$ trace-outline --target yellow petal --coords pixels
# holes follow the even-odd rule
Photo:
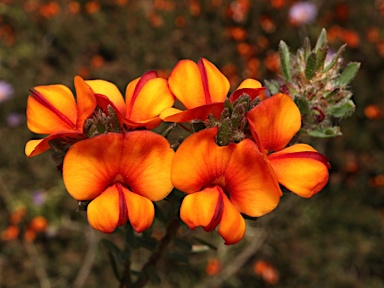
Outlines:
[[[244,80],[243,80],[239,86],[238,85],[237,91],[238,89],[249,88],[261,88],[262,86],[262,84],[258,81],[254,79],[249,78]]]
[[[300,129],[301,125],[301,115],[299,109],[290,97],[284,94],[277,94],[263,101],[258,105],[247,113],[247,118],[253,125],[264,148],[269,151],[277,151],[283,149]]]

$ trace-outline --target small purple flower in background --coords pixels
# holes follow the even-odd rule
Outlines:
[[[13,113],[9,113],[6,118],[6,121],[9,127],[14,128],[15,128],[25,123],[25,117],[24,115],[20,113],[12,112]]]
[[[14,87],[13,89],[12,85],[7,82],[4,81],[0,81],[0,103],[11,98],[14,92]]]
[[[298,26],[310,23],[314,21],[317,14],[317,8],[314,3],[306,2],[297,2],[292,5],[289,11],[289,19],[293,25]]]
[[[40,206],[44,204],[46,200],[45,190],[40,189],[35,191],[32,194],[32,201],[35,206]]]

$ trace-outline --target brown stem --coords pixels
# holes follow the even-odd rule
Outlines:
[[[156,251],[154,251],[142,269],[142,275],[133,283],[132,287],[137,288],[145,287],[145,286],[149,280],[148,274],[150,269],[155,267],[158,262],[162,257],[166,249],[173,238],[176,234],[180,226],[180,220],[177,218],[173,218],[170,222],[167,227],[165,236],[163,237]]]

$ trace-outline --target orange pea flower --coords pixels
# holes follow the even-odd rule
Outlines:
[[[285,148],[301,127],[301,115],[299,109],[290,97],[284,94],[276,94],[262,102],[247,113],[247,119],[253,136],[261,149],[268,158],[279,182],[281,184],[291,191],[303,197],[308,198],[320,191],[324,187],[328,181],[328,170],[330,166],[326,157],[319,153],[313,148],[306,144],[296,144]]]
[[[253,217],[259,217],[271,211],[277,206],[282,193],[266,158],[260,151],[254,140],[246,139],[237,144],[233,143],[221,147],[216,144],[215,139],[218,129],[214,128],[206,129],[191,135],[180,145],[176,153],[172,164],[171,177],[173,185],[178,189],[188,194],[183,200],[180,211],[181,218],[191,230],[201,225],[206,231],[212,231],[219,225],[218,233],[224,238],[226,244],[235,244],[243,238],[245,231],[245,221],[240,213]]]
[[[37,86],[28,98],[27,107],[27,126],[33,132],[39,134],[50,134],[46,138],[38,140],[31,140],[27,142],[25,149],[25,154],[29,157],[35,156],[49,149],[49,141],[60,138],[83,138],[83,127],[86,120],[93,112],[96,106],[96,100],[92,90],[80,76],[75,76],[74,83],[77,97],[76,101],[71,91],[68,87],[59,84],[55,85]]]
[[[224,102],[228,94],[230,86],[229,80],[224,76],[216,66],[203,57],[197,64],[191,60],[186,59],[179,61],[172,71],[168,80],[170,89],[179,101],[184,105],[187,110],[183,111],[175,108],[169,108],[164,110],[160,116],[164,121],[179,122],[188,122],[197,119],[206,120],[209,114],[219,118],[224,108]],[[252,79],[248,79],[243,82],[249,86],[243,84],[237,89],[244,88],[261,88],[260,82]]]
[[[109,105],[114,107],[120,121],[131,128],[144,127],[148,129],[152,129],[158,126],[162,120],[158,117],[164,109],[172,106],[174,102],[174,97],[170,91],[166,80],[159,77],[155,71],[151,71],[130,82],[126,87],[125,100],[116,85],[110,82],[102,80],[90,80],[86,81],[96,94],[98,105],[105,109]]]
[[[166,139],[159,135],[150,131],[133,131],[126,133],[107,133],[75,143],[68,151],[64,159],[63,168],[63,177],[67,190],[74,199],[81,201],[91,201],[87,208],[88,221],[92,227],[106,233],[112,232],[118,227],[129,221],[135,231],[140,232],[151,226],[154,218],[154,206],[152,202],[165,198],[173,188],[170,177],[171,164],[174,153]]]

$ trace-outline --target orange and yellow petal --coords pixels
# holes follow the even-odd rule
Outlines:
[[[301,125],[301,115],[299,109],[290,97],[284,94],[277,94],[263,101],[258,105],[247,113],[248,122],[252,122],[254,128],[264,148],[268,151],[277,151],[283,149],[300,129]]]
[[[75,143],[68,151],[64,159],[63,166],[63,177],[66,188],[73,198],[77,200],[92,200],[104,191],[105,188],[118,180],[119,170],[119,165],[123,150],[123,140],[124,134],[109,133]]]
[[[173,188],[171,181],[171,164],[174,156],[174,152],[170,147],[169,142],[163,137],[151,131],[134,131],[124,134],[124,138],[120,162],[120,173],[123,178],[125,183],[128,183],[132,191],[153,201],[157,201],[163,199],[170,193]]]
[[[296,144],[280,151],[269,155],[268,157],[277,177],[278,181],[289,190],[298,195],[305,198],[309,198],[324,188],[328,181],[329,175],[328,169],[330,168],[327,158],[318,152],[310,146],[306,144]]]
[[[166,122],[174,122],[178,123],[183,122],[189,122],[195,120],[200,120],[205,121],[209,115],[212,115],[219,119],[224,108],[224,102],[217,102],[213,103],[182,111],[175,108],[169,108],[164,110],[160,115],[161,119]]]
[[[218,186],[214,186],[216,187],[206,188],[199,192],[194,193],[186,196],[183,200],[180,210],[180,216],[182,220],[190,229],[194,229],[199,226],[201,226],[207,231],[213,231],[220,222],[223,210],[223,199],[222,190]]]
[[[129,221],[135,231],[139,233],[147,229],[152,225],[154,218],[155,214],[154,205],[149,199],[132,192],[128,191],[124,191],[125,193],[125,197],[128,216]]]
[[[178,62],[178,64],[174,67],[168,80],[171,91],[183,104],[188,109],[216,102],[224,102],[225,99],[229,90],[230,85],[228,80],[212,63],[205,59],[201,59],[198,64],[190,60],[186,59]]]
[[[208,185],[217,184],[223,179],[225,171],[229,162],[234,146],[232,145],[220,147],[215,143],[215,137],[217,133],[217,128],[208,129],[202,130],[188,137],[179,147],[174,157],[172,165],[172,182],[176,188],[188,194],[199,191]]]
[[[75,100],[73,95],[69,88],[63,85],[48,85],[46,86],[38,86],[34,88],[35,91],[28,97],[27,108],[27,127],[33,132],[40,134],[51,134],[63,132],[67,132],[76,130],[77,114],[77,109]]]
[[[239,212],[233,205],[229,199],[224,194],[223,199],[223,212],[220,224],[218,231],[225,241],[225,244],[228,245],[234,244],[240,241],[244,236],[246,228],[245,220]]]
[[[96,99],[93,91],[89,85],[79,76],[74,77],[74,84],[76,92],[77,108],[78,117],[76,127],[82,131],[83,131],[83,127],[85,122],[91,115],[94,111],[96,107]]]
[[[252,140],[246,139],[237,144],[230,144],[229,147],[234,146],[233,151],[225,172],[225,182],[227,187],[229,187],[230,200],[238,211],[252,217],[258,217],[270,212],[278,205],[282,193],[273,171],[270,167],[268,162]]]
[[[120,91],[115,84],[112,83],[104,80],[88,80],[86,81],[85,81],[92,89],[96,94],[101,94],[107,97],[122,114],[126,113],[125,112],[125,104],[123,96]]]
[[[168,85],[168,83],[165,79],[157,77],[149,80],[143,85],[136,95],[132,92],[132,85],[127,85],[126,98],[127,108],[126,112],[126,116],[129,120],[137,122],[147,122],[159,116],[163,110],[172,106],[174,102],[174,97],[170,91]],[[134,100],[132,99],[134,96]]]
[[[110,233],[114,231],[117,227],[119,223],[120,215],[123,211],[120,210],[120,201],[122,201],[119,194],[115,185],[109,187],[102,193],[92,201],[89,204],[87,208],[87,215],[89,224],[95,229],[106,233]]]

